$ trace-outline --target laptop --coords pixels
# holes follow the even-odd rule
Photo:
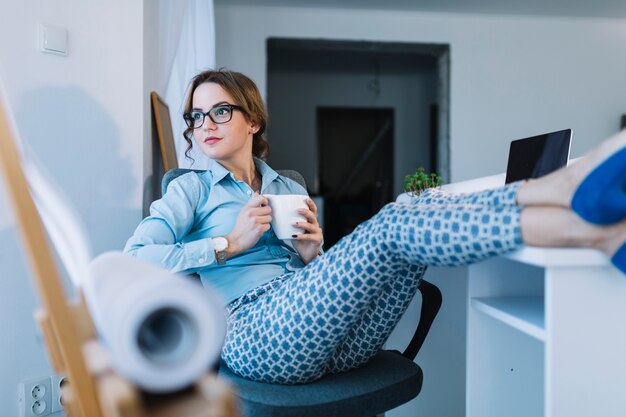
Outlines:
[[[572,128],[511,141],[510,147],[505,182],[506,184],[520,180],[538,178],[554,171],[566,165],[569,159],[572,134]]]

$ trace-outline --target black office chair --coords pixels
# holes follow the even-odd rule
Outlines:
[[[414,361],[441,306],[442,296],[438,288],[423,279],[418,286],[422,296],[421,316],[415,334],[404,352],[392,350],[382,350],[367,365],[343,373],[324,376],[320,379],[307,384],[291,385],[271,384],[249,380],[234,374],[222,363],[219,368],[219,375],[231,383],[239,399],[242,413],[244,417],[371,417],[397,407],[416,397],[421,391],[423,376],[422,370]],[[162,193],[164,194],[170,181],[175,178],[193,170],[185,169],[172,169],[164,175],[162,183]],[[292,179],[306,188],[303,177],[297,171],[276,171],[281,175]]]

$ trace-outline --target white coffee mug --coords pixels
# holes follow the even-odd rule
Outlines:
[[[302,215],[298,213],[298,209],[309,207],[306,203],[307,196],[294,194],[278,195],[264,194],[272,210],[271,214],[272,218],[271,225],[277,237],[282,240],[287,239],[293,239],[293,235],[303,233],[303,229],[298,228],[292,225],[297,222],[306,222],[306,218]]]

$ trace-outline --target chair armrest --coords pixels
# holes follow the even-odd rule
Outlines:
[[[422,297],[422,302],[420,319],[414,335],[409,344],[402,355],[409,359],[414,360],[422,345],[440,308],[442,301],[442,295],[439,288],[429,282],[422,279],[418,287]]]

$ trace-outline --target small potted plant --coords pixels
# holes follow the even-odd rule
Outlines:
[[[444,184],[443,178],[436,173],[427,173],[423,167],[418,167],[414,173],[406,175],[404,179],[403,186],[405,193],[399,196],[396,201],[408,201],[417,196],[426,189],[440,186]]]

